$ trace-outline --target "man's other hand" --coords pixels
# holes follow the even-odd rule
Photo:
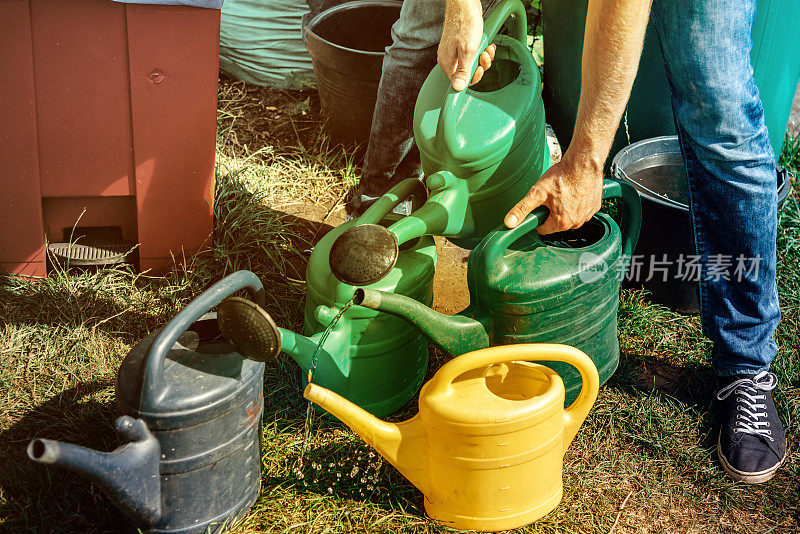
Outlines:
[[[590,219],[601,208],[603,180],[603,165],[589,160],[572,158],[572,154],[567,151],[563,160],[553,165],[534,185],[523,199],[509,211],[504,221],[507,227],[514,228],[532,211],[539,206],[545,206],[550,210],[546,220],[538,229],[539,234],[546,234],[578,228]]]
[[[483,27],[482,8],[480,0],[447,0],[442,38],[438,50],[437,61],[452,82],[453,90],[462,91],[469,85],[477,83],[482,77],[485,71],[490,67],[495,54],[496,46],[492,43],[480,55],[479,64],[473,77],[469,80],[470,71],[482,37]]]

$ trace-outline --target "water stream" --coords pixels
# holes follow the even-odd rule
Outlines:
[[[303,487],[318,487],[321,491],[324,487],[326,493],[332,494],[335,487],[339,491],[344,491],[352,497],[364,499],[379,490],[379,485],[385,484],[382,458],[372,450],[360,451],[356,450],[352,456],[335,462],[326,461],[321,458],[317,461],[311,461],[309,450],[314,430],[314,421],[317,416],[312,402],[308,401],[303,433],[301,449],[297,462],[293,468],[294,475],[302,482]],[[322,334],[313,354],[307,378],[309,383],[313,382],[314,372],[318,363],[319,354],[329,335],[343,315],[354,303],[354,296],[344,304]],[[310,469],[305,469],[308,460]]]
[[[319,342],[312,355],[311,362],[307,377],[308,383],[312,383],[313,375],[318,363],[319,352],[324,345],[328,337],[338,322],[344,314],[354,303],[355,295],[341,307],[341,308],[322,334]],[[308,401],[306,416],[304,425],[301,452],[300,452],[298,468],[302,468],[311,439],[313,428],[315,410],[311,401]]]

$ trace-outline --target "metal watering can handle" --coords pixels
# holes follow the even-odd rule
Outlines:
[[[492,347],[467,353],[453,359],[440,368],[430,382],[429,394],[448,395],[452,393],[452,384],[460,375],[478,368],[496,364],[518,361],[551,361],[568,363],[579,371],[582,381],[582,388],[577,398],[564,412],[564,451],[569,446],[594,403],[599,389],[599,378],[597,370],[591,359],[577,348],[560,344],[518,344]]]
[[[195,322],[211,309],[238,290],[247,289],[252,300],[261,307],[265,307],[265,295],[262,283],[254,273],[246,270],[241,270],[231,274],[215,284],[195,299],[175,316],[163,329],[153,342],[148,353],[143,382],[142,399],[159,399],[165,392],[162,369],[167,355],[180,336]]]
[[[622,232],[622,251],[626,264],[626,269],[638,240],[641,223],[641,202],[637,191],[629,184],[616,179],[605,179],[602,194],[602,199],[615,198],[620,198],[624,206],[625,214]],[[540,206],[532,212],[514,229],[501,228],[493,231],[486,238],[483,245],[484,268],[489,272],[497,258],[501,257],[510,246],[520,238],[528,234],[535,234],[534,238],[540,241],[538,235],[535,231],[547,218],[549,211],[546,207]]]

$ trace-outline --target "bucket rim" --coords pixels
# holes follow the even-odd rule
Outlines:
[[[690,205],[674,200],[668,199],[649,190],[626,174],[625,170],[633,161],[625,162],[625,157],[631,152],[648,145],[657,145],[663,150],[651,152],[647,155],[668,154],[678,154],[681,158],[681,166],[683,162],[677,135],[668,135],[644,139],[630,144],[620,150],[612,159],[611,172],[614,177],[632,185],[642,198],[668,208],[688,213]]]
[[[633,162],[623,162],[628,153],[647,145],[660,145],[661,148],[674,146],[674,150],[662,150],[658,152],[654,151],[650,155],[673,153],[679,154],[683,165],[682,155],[677,135],[667,135],[654,137],[641,140],[628,145],[615,154],[611,166],[611,174],[616,178],[631,184],[637,191],[642,198],[660,205],[689,213],[689,204],[665,198],[648,190],[644,186],[627,176],[625,169]],[[791,180],[789,176],[790,172],[782,166],[776,164],[776,173],[777,203],[779,207],[785,202],[791,191]]]
[[[309,36],[313,36],[316,39],[340,50],[367,56],[378,57],[385,55],[385,51],[370,51],[360,50],[340,45],[322,37],[312,29],[327,18],[340,12],[352,10],[362,7],[369,6],[395,7],[402,8],[402,0],[352,0],[329,8],[319,13],[310,20],[304,20],[302,28],[304,42],[308,41]]]

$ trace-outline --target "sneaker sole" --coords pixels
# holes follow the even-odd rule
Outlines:
[[[758,484],[766,482],[773,478],[775,474],[784,462],[788,454],[788,449],[785,451],[784,456],[775,466],[765,470],[757,472],[745,472],[738,470],[731,466],[721,452],[720,439],[720,435],[718,435],[717,452],[717,456],[724,470],[729,476],[735,480],[749,484]]]

